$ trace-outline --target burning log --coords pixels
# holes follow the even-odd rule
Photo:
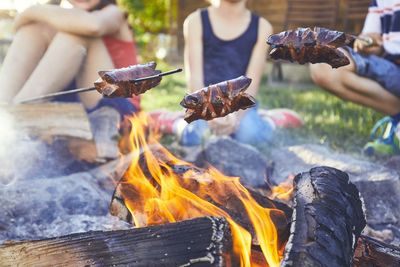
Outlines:
[[[354,267],[379,267],[396,266],[400,266],[400,248],[390,245],[369,237],[362,235],[358,241],[358,245],[355,252],[354,261]]]
[[[294,206],[290,237],[285,249],[285,254],[281,266],[336,266],[340,267],[347,266],[351,266],[353,255],[357,242],[362,230],[366,224],[362,208],[362,205],[357,188],[350,182],[347,174],[338,170],[328,167],[318,167],[312,169],[308,172],[297,175],[294,180],[295,191]]]
[[[211,190],[214,186],[212,177],[203,169],[190,165],[176,165],[167,159],[160,147],[153,147],[151,151],[159,161],[164,162],[180,179],[185,180],[185,187],[192,192],[196,192],[202,184],[206,183]],[[292,210],[285,204],[278,201],[272,200],[266,197],[260,193],[249,188],[247,188],[251,195],[262,207],[266,208],[275,209],[276,212],[272,211],[271,216],[278,231],[279,243],[281,246],[286,242],[289,235],[289,222],[292,215]],[[125,175],[118,183],[114,192],[110,207],[110,213],[115,216],[134,225],[136,225],[127,206],[126,200],[139,198],[138,193]],[[234,218],[234,220],[254,234],[254,229],[252,229],[251,223],[248,218],[244,215],[245,209],[242,203],[233,195],[225,198],[222,202],[218,203],[210,197],[208,201],[221,208]],[[140,156],[139,163],[144,174],[151,183],[158,187],[155,180],[150,171],[145,159],[143,151]],[[257,244],[256,237],[253,241]]]
[[[2,266],[114,266],[210,266],[230,266],[235,260],[231,254],[232,248],[230,229],[228,224],[223,218],[207,217],[176,223],[136,229],[103,232],[99,231],[84,233],[79,233],[61,237],[41,240],[13,243],[0,246],[0,257]]]
[[[221,190],[216,183],[213,182],[213,177],[203,169],[190,165],[179,165],[167,159],[161,146],[152,146],[151,152],[160,165],[164,165],[172,170],[174,174],[182,180],[185,188],[191,192],[201,191],[201,187],[205,185],[210,192]],[[110,213],[115,216],[134,225],[139,222],[134,220],[133,216],[128,207],[130,202],[134,201],[141,202],[141,197],[129,177],[126,174],[118,183],[115,190],[110,207]],[[261,207],[271,209],[270,216],[277,230],[278,246],[281,247],[286,243],[289,236],[289,222],[292,212],[288,206],[278,201],[272,200],[257,192],[247,188],[251,196]],[[256,237],[256,232],[250,220],[246,215],[246,208],[234,194],[227,193],[226,196],[207,197],[207,201],[224,211],[231,216],[233,220],[250,232],[253,238],[252,245],[260,245],[260,240]],[[151,184],[160,189],[150,170],[145,158],[145,150],[140,155],[139,164],[144,174]],[[229,191],[229,185],[225,190]]]

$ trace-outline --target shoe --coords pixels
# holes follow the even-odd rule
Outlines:
[[[398,154],[400,153],[400,148],[399,139],[396,133],[399,130],[398,125],[399,123],[388,116],[383,118],[376,123],[371,132],[371,141],[367,143],[364,147],[363,152],[368,156],[388,156]]]
[[[298,113],[292,110],[284,108],[280,108],[278,109],[273,109],[269,110],[259,109],[259,111],[258,111],[260,115],[263,119],[267,119],[267,118],[273,121],[274,125],[278,128],[298,128],[304,125],[304,122]]]
[[[165,110],[156,110],[158,111],[153,111],[148,113],[148,114],[150,118],[150,124],[152,129],[156,129],[160,132],[166,134],[173,134],[174,132],[174,123],[178,120],[184,117],[184,113],[179,111],[174,112]]]

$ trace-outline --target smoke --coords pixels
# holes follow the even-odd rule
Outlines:
[[[0,107],[0,165],[0,187],[9,186],[15,183],[15,181],[29,176],[29,174],[35,166],[35,164],[40,157],[41,153],[43,153],[45,149],[44,143],[30,139],[26,133],[22,130],[17,128],[17,124],[12,115]]]

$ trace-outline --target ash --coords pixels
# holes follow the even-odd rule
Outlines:
[[[127,229],[132,227],[128,224],[108,215],[108,208],[111,197],[111,192],[110,188],[104,188],[104,184],[112,184],[104,181],[109,180],[108,176],[103,177],[95,176],[94,173],[98,174],[100,172],[82,172],[67,176],[51,178],[43,178],[28,180],[18,180],[11,185],[0,188],[0,243],[7,241],[39,239],[64,235],[80,232],[84,232],[98,230],[108,230]]]
[[[1,164],[0,173],[0,244],[9,241],[40,239],[65,235],[73,233],[100,230],[128,229],[132,227],[128,224],[108,215],[108,208],[114,187],[111,175],[100,171],[95,166],[75,161],[68,151],[65,140],[57,140],[50,145],[42,141],[29,138],[28,135],[16,128],[12,116],[0,109],[0,160]]]

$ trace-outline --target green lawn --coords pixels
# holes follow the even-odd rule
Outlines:
[[[279,145],[283,144],[287,145],[303,143],[319,143],[326,144],[337,150],[357,153],[361,151],[362,147],[368,140],[370,130],[374,124],[382,115],[373,111],[351,103],[345,102],[327,93],[320,89],[310,86],[310,89],[291,89],[285,88],[275,89],[267,88],[266,82],[263,82],[260,91],[259,99],[261,107],[272,108],[279,108],[281,107],[290,108],[298,112],[303,117],[305,124],[304,128],[280,131],[274,141],[275,144]],[[142,105],[145,110],[152,110],[162,108],[173,110],[181,110],[179,103],[183,96],[185,91],[185,83],[184,76],[181,72],[180,74],[163,78],[163,82],[160,86],[148,92],[143,96]],[[159,66],[164,70],[171,69],[166,66]]]

